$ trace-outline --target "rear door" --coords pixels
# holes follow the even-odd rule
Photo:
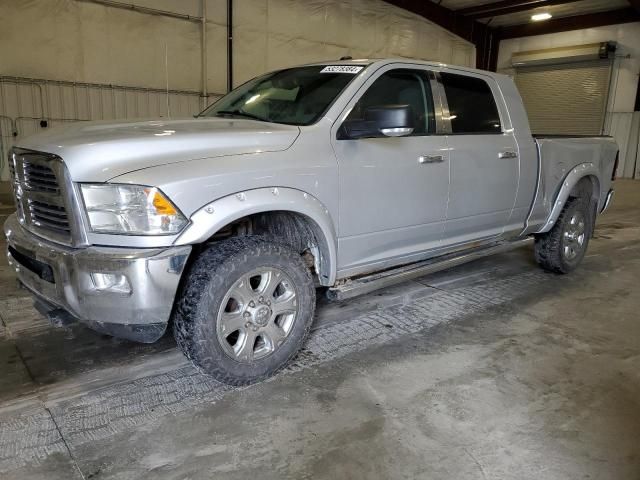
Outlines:
[[[423,68],[412,66],[395,65],[382,68],[367,81],[347,106],[343,115],[334,125],[332,131],[332,142],[339,166],[339,275],[344,276],[409,260],[411,256],[439,246],[443,233],[449,183],[449,162],[446,137],[436,133],[436,111],[440,114],[440,97],[435,103],[432,94],[432,85],[436,85],[434,74]],[[361,118],[366,107],[400,104],[412,106],[415,117],[416,127],[411,135],[400,137],[387,137],[338,140],[336,133],[344,120]]]
[[[450,133],[448,139],[451,167],[451,181],[444,237],[444,242],[449,245],[496,236],[502,234],[513,210],[518,188],[519,176],[519,163],[518,148],[499,89],[493,80],[480,74],[464,74],[440,72],[439,76],[444,93],[444,118],[450,122]]]

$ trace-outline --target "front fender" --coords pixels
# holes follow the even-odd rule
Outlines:
[[[316,236],[319,243],[318,247],[320,256],[319,263],[319,271],[320,283],[324,285],[331,285],[335,282],[337,266],[337,251],[335,227],[328,210],[317,198],[305,192],[293,188],[270,187],[249,190],[230,195],[214,201],[197,210],[190,218],[191,224],[175,241],[175,245],[186,245],[203,243],[225,226],[245,216],[272,211],[286,211],[298,213],[305,216],[313,223]]]
[[[599,186],[601,184],[600,173],[597,167],[592,163],[583,163],[573,168],[567,175],[563,181],[557,195],[550,213],[542,228],[535,233],[544,233],[550,231],[560,215],[568,198],[572,191],[579,181],[588,176],[594,176],[598,181],[597,189],[593,193],[599,203],[601,194]]]

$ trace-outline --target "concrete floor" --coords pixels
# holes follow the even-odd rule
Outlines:
[[[17,288],[6,264],[0,265],[0,318],[0,479],[98,479],[325,478],[376,479],[380,478],[479,479],[640,479],[640,182],[617,181],[617,195],[610,211],[601,219],[583,266],[569,277],[546,274],[534,265],[530,247],[490,258],[342,304],[320,305],[316,326],[305,349],[289,369],[268,382],[241,389],[226,387],[196,373],[176,350],[169,335],[154,346],[139,345],[99,335],[79,326],[62,329],[51,328],[32,308],[27,295]]]

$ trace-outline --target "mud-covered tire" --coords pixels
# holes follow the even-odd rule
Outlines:
[[[315,310],[315,289],[311,274],[299,253],[289,246],[270,238],[255,236],[233,237],[213,244],[195,259],[187,275],[177,301],[173,320],[174,336],[179,347],[188,359],[201,371],[221,382],[233,385],[246,385],[264,380],[285,366],[301,348],[310,330]],[[264,318],[275,318],[279,296],[271,296],[274,300],[272,305],[265,289],[265,298],[253,296],[253,279],[262,282],[262,274],[271,277],[273,271],[273,282],[287,278],[274,288],[287,292],[288,287],[292,292],[287,298],[295,313],[286,312],[288,332],[285,337],[280,336],[285,330],[284,326],[273,335],[267,332],[260,338],[261,329],[273,328],[278,320],[272,320],[270,328]],[[226,341],[223,337],[236,325],[235,314],[245,315],[239,329],[228,336]],[[230,339],[237,333],[236,343],[243,337],[243,349],[234,344]],[[249,299],[253,297],[255,306],[249,315]],[[255,345],[250,347],[251,335],[255,335]],[[261,351],[264,356],[253,358],[256,351]],[[231,322],[232,327],[221,326],[225,322]],[[229,295],[236,295],[241,300],[236,300]],[[265,348],[274,350],[265,354]],[[251,319],[245,325],[244,319]],[[262,289],[261,283],[255,288]],[[256,277],[250,276],[257,271]],[[248,294],[246,288],[252,289]]]
[[[589,240],[593,231],[593,217],[589,208],[589,201],[583,197],[573,197],[568,199],[558,219],[553,227],[549,232],[537,235],[535,239],[535,259],[542,268],[548,271],[561,274],[565,274],[574,270],[581,262],[586,252]],[[582,218],[584,223],[582,243],[575,249],[575,257],[566,253],[569,248],[569,238],[576,227],[571,223],[577,218]]]

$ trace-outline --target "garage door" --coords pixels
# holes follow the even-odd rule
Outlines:
[[[519,67],[516,70],[515,80],[524,101],[533,133],[543,134],[598,135],[602,134],[606,110],[611,70],[611,60],[593,60],[588,61],[554,65]]]

